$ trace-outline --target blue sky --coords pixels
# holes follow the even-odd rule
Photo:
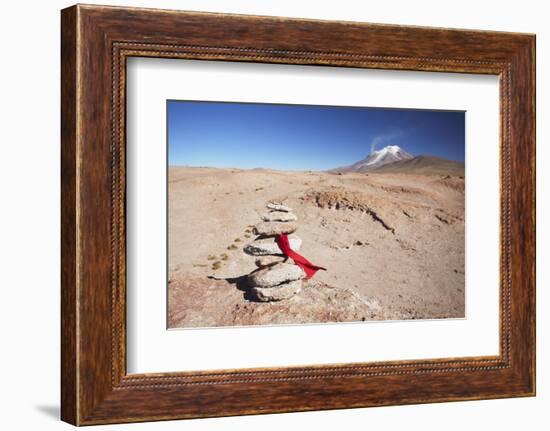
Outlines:
[[[373,150],[382,148],[387,145],[398,145],[413,155],[432,155],[464,162],[465,128],[465,112],[397,109],[239,103],[176,101],[169,100],[167,104],[168,149],[169,165],[250,168],[259,167],[286,170],[325,170],[353,163],[363,158]]]

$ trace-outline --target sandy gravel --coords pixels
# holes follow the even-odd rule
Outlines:
[[[420,319],[464,317],[464,180],[460,177],[396,174],[339,174],[316,172],[289,172],[283,171],[169,167],[169,327],[185,327],[354,321],[378,319]],[[266,213],[265,204],[271,200],[282,201],[292,208],[298,219],[296,233],[303,241],[300,253],[316,264],[328,269],[317,274],[295,298],[279,303],[259,303],[249,299],[243,276],[255,269],[255,258],[242,252],[242,247],[255,238],[250,228]]]

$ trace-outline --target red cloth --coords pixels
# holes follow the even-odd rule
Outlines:
[[[304,270],[307,279],[312,278],[318,270],[325,270],[327,269],[313,264],[305,258],[296,252],[291,249],[289,241],[287,234],[279,234],[276,240],[278,246],[284,255],[293,259],[294,263]]]

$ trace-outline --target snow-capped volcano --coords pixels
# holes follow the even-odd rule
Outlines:
[[[375,169],[387,164],[399,161],[413,159],[412,155],[398,146],[394,145],[390,145],[376,151],[371,152],[370,154],[363,159],[351,165],[334,169],[334,171],[343,172],[367,172]]]

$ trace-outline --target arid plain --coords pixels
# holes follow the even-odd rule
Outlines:
[[[249,170],[189,167],[169,167],[169,192],[168,248],[169,254],[168,295],[168,324],[169,328],[290,324],[382,320],[456,318],[465,317],[464,273],[464,177],[455,175],[422,175],[398,173],[336,173],[312,171],[301,172],[260,169]],[[267,203],[274,201],[290,206],[297,217],[298,233],[302,240],[300,254],[328,270],[318,272],[295,297],[287,301],[263,303],[255,301],[247,295],[246,275],[256,268],[254,257],[243,252],[243,247],[254,239],[253,226],[259,221]]]

